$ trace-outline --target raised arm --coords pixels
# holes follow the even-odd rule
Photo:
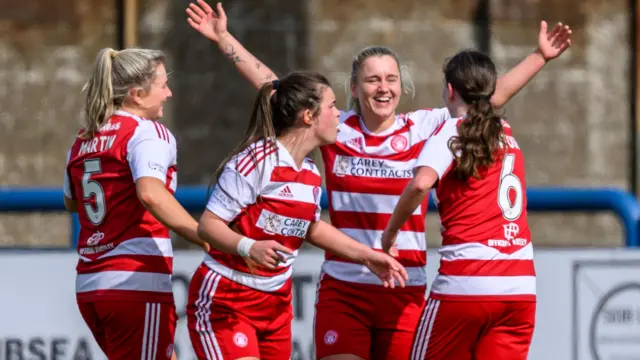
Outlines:
[[[217,3],[215,12],[204,0],[197,0],[197,3],[190,3],[186,11],[189,16],[187,20],[190,26],[212,41],[218,44],[218,46],[223,53],[243,76],[258,90],[263,83],[278,79],[274,72],[255,57],[236,39],[227,31],[227,18],[221,3]]]
[[[547,32],[547,22],[541,21],[538,43],[538,48],[513,68],[498,79],[495,93],[491,99],[493,106],[499,108],[503,106],[525,86],[544,66],[549,61],[554,59],[562,54],[571,44],[571,37],[572,31],[569,26],[559,23],[549,32]]]

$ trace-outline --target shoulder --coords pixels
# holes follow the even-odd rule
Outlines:
[[[432,120],[442,121],[452,118],[447,108],[425,108],[403,114],[402,115],[403,117],[414,122],[415,123],[420,124],[420,123]]]
[[[261,140],[252,144],[241,150],[238,154],[234,156],[225,164],[225,168],[236,172],[246,178],[252,178],[257,173],[256,169],[261,169],[259,170],[270,168],[274,165],[278,150],[277,144]]]
[[[138,140],[160,140],[169,144],[175,145],[176,141],[175,137],[171,131],[163,124],[156,121],[142,119],[137,120],[134,134],[134,138]]]
[[[433,132],[430,136],[437,137],[450,137],[458,135],[458,128],[459,124],[463,121],[463,118],[450,118],[439,125]]]
[[[310,171],[319,176],[320,176],[320,173],[318,168],[315,162],[310,158],[305,158],[304,165],[303,163],[304,168]]]

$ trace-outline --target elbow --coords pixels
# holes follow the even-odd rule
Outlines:
[[[197,236],[201,239],[207,241],[204,239],[208,239],[209,237],[204,226],[201,221],[198,225],[197,230]]]
[[[412,193],[416,195],[422,196],[426,196],[431,188],[430,180],[424,177],[415,177],[411,182],[409,188]]]
[[[147,209],[152,208],[154,208],[157,204],[159,202],[157,194],[151,189],[137,189],[137,194],[140,201]]]

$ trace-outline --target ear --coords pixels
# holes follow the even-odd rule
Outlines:
[[[455,101],[456,97],[456,91],[455,91],[450,83],[447,83],[448,95],[447,93],[448,99],[448,100],[450,103],[454,101]]]
[[[301,115],[302,121],[304,125],[311,126],[313,123],[313,114],[311,110],[307,109],[306,109],[302,111]]]
[[[358,97],[357,92],[357,84],[351,81],[350,82],[350,87],[351,97],[355,99]]]
[[[137,105],[141,105],[143,101],[142,100],[145,94],[144,90],[138,87],[133,87],[128,90],[129,98],[130,96],[132,102]]]

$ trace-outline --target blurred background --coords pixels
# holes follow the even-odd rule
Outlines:
[[[526,157],[527,185],[533,189],[614,189],[618,193],[591,191],[579,195],[578,204],[549,196],[532,198],[541,210],[529,214],[537,254],[539,313],[531,359],[640,359],[640,255],[624,245],[638,242],[638,135],[640,124],[637,107],[640,0],[223,0],[232,34],[279,76],[296,69],[313,69],[330,77],[341,108],[346,107],[346,87],[353,56],[366,45],[387,45],[396,51],[415,83],[415,94],[402,96],[399,112],[441,106],[442,67],[446,58],[463,48],[476,48],[490,53],[502,74],[536,49],[540,21],[568,23],[573,29],[573,45],[565,54],[550,63],[506,107],[506,116]],[[248,120],[256,92],[234,69],[218,48],[187,25],[186,0],[0,0],[0,292],[9,296],[0,296],[0,360],[35,358],[93,358],[78,355],[92,339],[76,310],[73,285],[75,259],[70,216],[62,211],[62,187],[66,153],[82,123],[83,84],[87,81],[97,52],[104,47],[122,48],[132,46],[161,49],[167,54],[173,98],[165,106],[165,122],[178,139],[179,187],[208,185],[213,170],[240,139]],[[294,274],[294,302],[305,302],[296,308],[294,324],[294,359],[311,359],[313,307],[316,277],[322,258],[312,250]],[[174,284],[179,309],[183,309],[188,279],[203,257],[199,250],[177,254]],[[427,217],[427,240],[432,250],[440,245],[438,218],[433,210]],[[46,195],[6,199],[17,189],[51,190]],[[182,349],[190,347],[183,324],[176,343]],[[617,357],[612,338],[626,344],[624,357]],[[56,357],[57,346],[64,343],[69,357]],[[429,256],[431,277],[438,260],[433,250]],[[176,249],[187,249],[187,242],[174,239]],[[625,213],[628,228],[625,232],[619,214]],[[190,208],[197,219],[203,207]],[[100,354],[95,346],[85,354]],[[201,205],[207,200],[202,191]]]
[[[526,158],[528,186],[609,187],[635,191],[635,118],[634,21],[635,1],[617,0],[394,0],[231,0],[223,2],[229,19],[229,30],[252,52],[281,76],[294,69],[315,69],[330,77],[342,108],[346,106],[345,87],[353,56],[363,47],[377,43],[395,48],[415,83],[415,96],[403,96],[399,111],[442,106],[440,93],[443,61],[460,49],[472,47],[489,52],[503,73],[535,49],[540,20],[569,24],[573,29],[573,46],[561,57],[550,63],[505,109]],[[207,184],[214,169],[240,138],[248,121],[255,92],[213,44],[188,26],[185,11],[188,0],[0,0],[0,185],[6,187],[61,187],[66,153],[82,120],[83,95],[81,91],[99,48],[134,46],[162,49],[168,54],[173,94],[164,119],[179,142],[179,185]],[[615,216],[608,213],[593,214],[544,212],[531,214],[534,243],[539,246],[622,246],[624,233]],[[1,214],[0,219],[0,247],[68,247],[70,235],[68,215],[61,213]],[[429,216],[427,236],[431,247],[440,243],[437,216]]]

